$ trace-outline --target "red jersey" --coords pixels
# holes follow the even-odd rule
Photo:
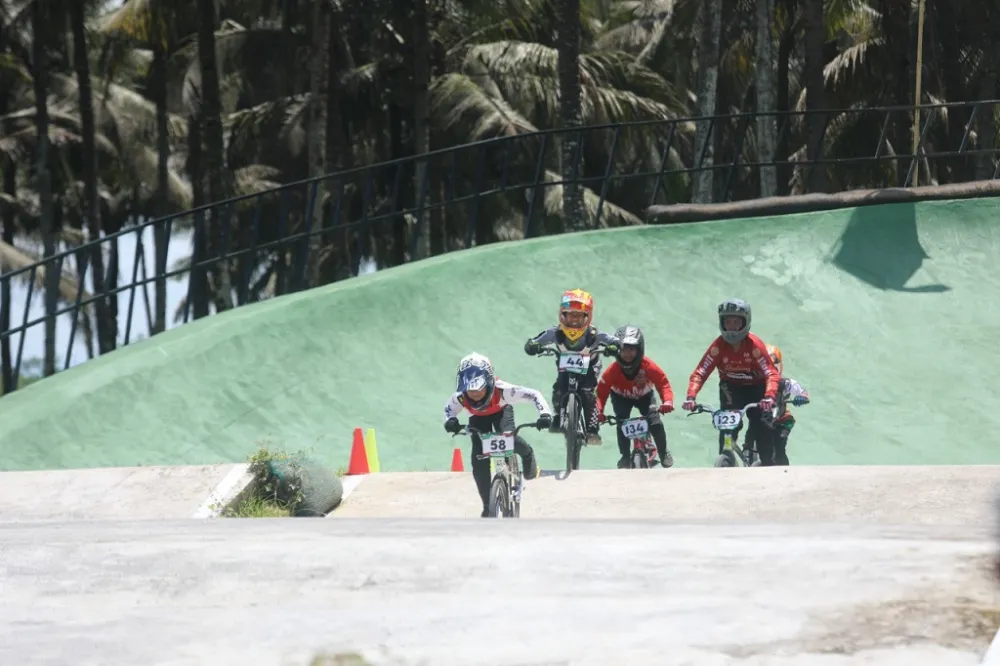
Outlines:
[[[690,377],[687,395],[695,397],[714,369],[718,369],[720,381],[742,386],[766,384],[765,396],[774,399],[777,394],[780,376],[767,351],[765,343],[750,332],[736,350],[720,336],[712,343]]]
[[[612,362],[601,376],[597,386],[598,410],[602,412],[610,393],[613,392],[629,399],[639,398],[651,392],[655,387],[663,403],[673,402],[673,393],[665,372],[653,361],[648,357],[644,356],[634,379],[627,379],[618,361]]]

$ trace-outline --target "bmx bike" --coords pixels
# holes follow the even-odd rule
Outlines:
[[[755,446],[748,448],[741,447],[738,441],[737,433],[741,427],[747,410],[759,406],[756,401],[736,410],[717,409],[707,404],[696,404],[688,416],[704,413],[711,414],[714,427],[723,434],[723,444],[722,451],[714,462],[713,467],[755,467],[761,465]]]
[[[566,448],[566,473],[579,469],[580,458],[582,447],[586,442],[586,416],[580,383],[581,379],[589,373],[592,354],[604,352],[608,356],[605,346],[599,343],[592,348],[579,351],[563,351],[549,346],[543,347],[537,356],[557,356],[559,373],[565,373],[566,388],[560,404],[553,406],[559,416],[560,428],[564,435]]]
[[[631,442],[630,469],[646,469],[654,466],[658,452],[649,430],[649,424],[647,418],[641,415],[637,417],[621,419],[611,416],[606,417],[606,423],[613,425],[618,425],[623,433]]]
[[[477,434],[481,441],[481,453],[475,455],[479,459],[493,459],[495,468],[489,492],[489,515],[498,518],[517,518],[520,514],[520,507],[523,490],[523,476],[515,449],[515,436],[525,427],[537,427],[536,423],[518,425],[513,432],[482,432],[473,427],[465,425],[452,436]]]

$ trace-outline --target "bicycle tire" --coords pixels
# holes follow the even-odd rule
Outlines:
[[[580,418],[580,407],[575,394],[571,393],[566,398],[564,429],[567,456],[566,460],[566,471],[579,470],[580,456],[582,445],[581,437],[578,431],[578,426]]]
[[[492,518],[508,517],[509,510],[508,503],[508,488],[507,481],[501,476],[496,476],[491,485],[489,500],[489,513]]]

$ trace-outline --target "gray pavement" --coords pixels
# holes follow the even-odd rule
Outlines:
[[[898,526],[742,523],[699,525],[649,520],[618,520],[346,519],[234,519],[166,521],[43,522],[0,525],[0,664],[239,664],[247,666],[307,663],[317,652],[358,651],[375,664],[671,664],[810,665],[931,663],[942,666],[977,663],[993,635],[998,598],[987,572],[993,549],[988,530],[966,526]]]

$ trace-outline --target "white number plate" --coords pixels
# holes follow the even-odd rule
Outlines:
[[[588,372],[590,363],[590,356],[576,352],[564,352],[560,355],[559,362],[559,370],[572,373],[581,374],[585,374]]]
[[[510,434],[495,433],[482,436],[482,451],[484,455],[492,455],[503,456],[514,450],[514,436]]]
[[[719,410],[713,414],[713,423],[716,428],[720,430],[731,430],[736,428],[742,421],[742,415],[740,411]]]
[[[621,424],[621,431],[627,438],[632,439],[642,438],[648,434],[648,422],[642,418],[634,418],[626,421]]]

